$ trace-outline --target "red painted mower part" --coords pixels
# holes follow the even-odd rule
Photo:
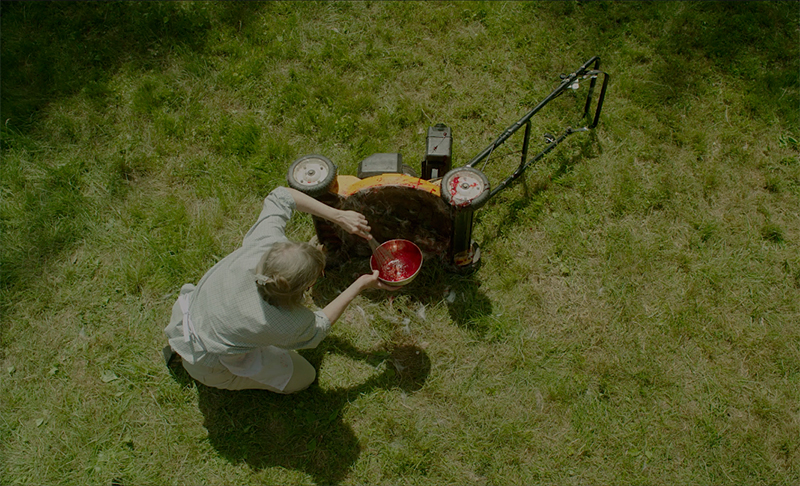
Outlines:
[[[338,194],[345,197],[350,196],[358,192],[368,190],[375,187],[392,186],[405,187],[430,193],[436,195],[440,195],[440,185],[415,177],[404,174],[396,173],[387,173],[358,180],[358,181],[343,187],[340,182]]]
[[[370,258],[370,266],[372,270],[379,270],[379,280],[387,285],[396,286],[403,286],[409,284],[418,274],[421,268],[423,259],[422,253],[418,246],[411,241],[400,239],[396,239],[387,241],[380,245],[379,249],[386,249],[392,257],[380,267],[374,254]]]

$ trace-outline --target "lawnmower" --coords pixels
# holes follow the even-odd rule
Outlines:
[[[377,153],[369,156],[359,163],[357,176],[337,174],[337,165],[323,155],[306,155],[294,161],[288,169],[287,181],[290,186],[336,208],[359,211],[366,216],[372,228],[372,236],[379,241],[400,239],[411,241],[420,249],[425,260],[436,258],[451,271],[468,272],[475,270],[480,262],[480,248],[472,238],[474,214],[497,194],[508,187],[530,167],[541,159],[572,134],[590,131],[598,124],[609,79],[608,74],[599,70],[600,58],[596,55],[570,74],[562,74],[560,84],[536,106],[500,134],[495,140],[463,166],[452,168],[452,133],[450,127],[440,123],[428,128],[425,154],[421,164],[421,175],[404,163],[400,153]],[[549,103],[569,90],[578,90],[586,79],[589,85],[580,121],[587,124],[579,129],[568,125],[559,136],[544,134],[545,146],[534,156],[528,157],[532,126],[531,118]],[[313,217],[317,239],[327,250],[329,266],[339,265],[355,257],[369,257],[373,252],[363,238],[346,233],[326,220]],[[520,163],[511,174],[492,188],[486,174],[475,167],[482,161],[484,169],[492,154],[524,126]],[[593,95],[600,76],[602,80],[599,94],[593,105]]]

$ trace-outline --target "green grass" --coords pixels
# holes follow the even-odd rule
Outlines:
[[[4,2],[2,6],[2,161],[0,165],[0,397],[0,478],[11,484],[800,484],[800,107],[798,9],[793,2],[343,2],[331,3],[253,2]],[[297,396],[210,390],[162,366],[163,329],[178,290],[238,246],[268,190],[284,183],[287,166],[299,155],[321,152],[336,162],[341,174],[355,174],[359,160],[375,152],[398,152],[417,170],[428,126],[442,121],[453,128],[455,164],[464,164],[558,85],[559,76],[596,55],[612,78],[600,124],[593,134],[575,134],[477,213],[474,236],[482,248],[482,267],[473,275],[456,275],[429,264],[414,284],[391,298],[377,291],[359,296],[321,346],[304,354],[319,368],[319,383]],[[543,146],[542,135],[575,123],[575,98],[565,94],[533,118],[533,151]],[[366,267],[363,261],[327,273],[310,298],[322,306]],[[522,143],[518,135],[484,169],[494,184],[512,172]],[[314,231],[309,217],[297,217],[288,227],[291,238],[307,241]]]

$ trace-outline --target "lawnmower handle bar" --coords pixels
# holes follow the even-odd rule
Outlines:
[[[574,72],[568,75],[562,75],[562,83],[542,101],[518,121],[509,127],[491,144],[469,162],[466,166],[473,168],[477,164],[488,157],[494,150],[505,142],[524,125],[525,129],[521,159],[520,164],[513,174],[490,191],[489,198],[505,188],[520,176],[528,167],[542,158],[572,133],[587,131],[596,127],[598,123],[609,79],[608,74],[599,70],[600,60],[599,56],[594,56]],[[603,80],[594,115],[590,125],[583,128],[575,129],[568,127],[563,134],[552,140],[540,153],[528,160],[527,155],[530,137],[531,125],[530,119],[548,103],[560,95],[567,89],[571,89],[573,84],[580,78],[585,79],[591,76],[591,80],[582,118],[586,118],[589,112],[598,75],[603,75]],[[595,65],[590,69],[591,64]]]

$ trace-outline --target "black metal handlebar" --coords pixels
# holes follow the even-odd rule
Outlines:
[[[473,167],[485,159],[498,147],[504,143],[523,126],[525,126],[521,161],[514,173],[499,184],[488,194],[490,198],[505,188],[520,176],[528,167],[542,158],[571,134],[591,130],[597,126],[602,108],[610,75],[599,70],[600,62],[599,56],[594,56],[569,75],[561,75],[562,80],[559,86],[524,116],[501,133],[499,137],[471,160],[466,166]],[[573,89],[573,85],[580,79],[591,78],[584,109],[581,119],[588,118],[592,103],[593,95],[599,74],[603,76],[603,81],[594,114],[589,125],[576,129],[569,127],[559,136],[550,140],[548,145],[540,152],[530,159],[527,158],[531,128],[531,118],[551,101],[561,95],[568,89]]]

